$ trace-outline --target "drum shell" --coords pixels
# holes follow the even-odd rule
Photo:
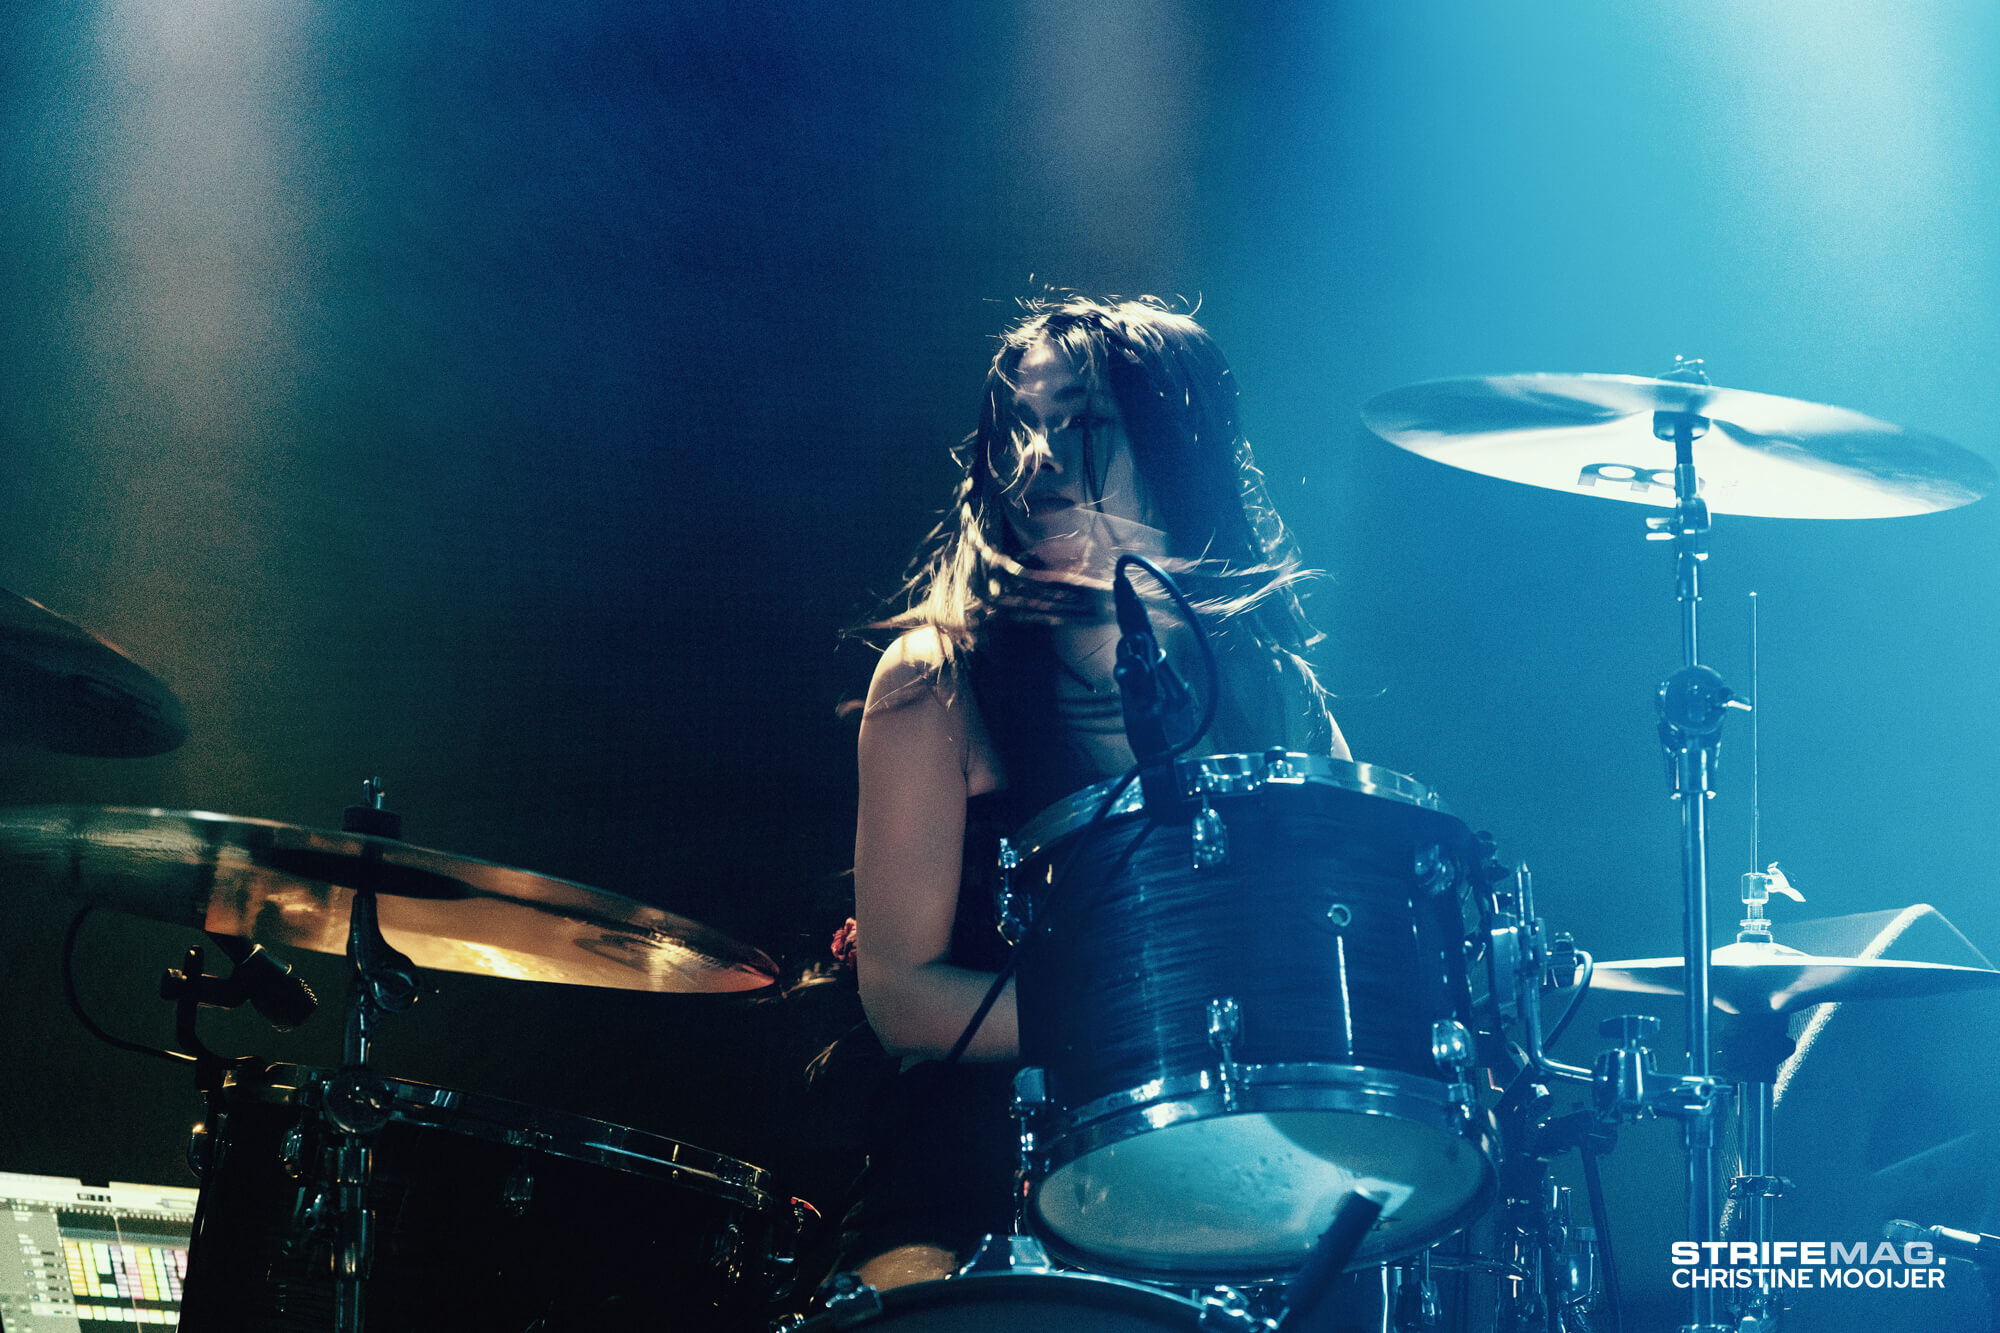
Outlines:
[[[373,1264],[365,1307],[369,1333],[655,1330],[667,1326],[704,1333],[761,1326],[773,1294],[772,1255],[791,1247],[792,1212],[768,1193],[766,1174],[734,1159],[604,1122],[397,1080],[373,1078],[387,1094],[388,1117],[374,1134],[369,1206],[374,1222]],[[333,1283],[326,1249],[294,1245],[296,1213],[328,1144],[310,1105],[322,1098],[328,1074],[280,1066],[265,1080],[237,1080],[221,1094],[190,1254],[181,1327],[188,1333],[319,1333],[333,1326]]]
[[[1187,802],[1161,817],[1136,788],[1117,798],[1102,828],[1088,830],[1109,784],[1060,801],[1024,826],[1013,892],[1040,895],[1033,929],[1018,953],[1020,1033],[1024,1062],[1041,1067],[1045,1101],[1035,1112],[1029,1216],[1053,1255],[1099,1272],[1186,1285],[1281,1280],[1298,1267],[1348,1191],[1364,1189],[1384,1205],[1351,1265],[1379,1263],[1444,1238],[1482,1211],[1494,1188],[1495,1126],[1477,1104],[1465,1067],[1440,1064],[1441,1049],[1465,1059],[1473,1012],[1467,974],[1467,907],[1483,845],[1415,780],[1371,766],[1277,751],[1189,760],[1176,773]],[[1197,856],[1195,827],[1211,855]]]
[[[1188,823],[1165,823],[1136,814],[1112,818],[1071,867],[1059,897],[1039,919],[1020,955],[1018,989],[1023,1060],[1044,1068],[1052,1102],[1068,1113],[1159,1080],[1217,1067],[1221,1051],[1210,1036],[1209,1001],[1234,999],[1241,1024],[1230,1053],[1236,1064],[1327,1064],[1394,1070],[1430,1080],[1442,1077],[1432,1053],[1432,1024],[1441,1019],[1469,1020],[1460,896],[1472,843],[1465,826],[1450,816],[1322,784],[1268,784],[1249,794],[1209,799],[1228,832],[1228,859],[1220,866],[1193,868]],[[1041,852],[1027,872],[1029,884],[1042,883],[1076,834]]]

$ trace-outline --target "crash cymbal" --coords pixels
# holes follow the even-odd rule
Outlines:
[[[1715,1007],[1730,1014],[1789,1013],[1818,1003],[1869,998],[1909,998],[2000,987],[2000,970],[1892,959],[1814,956],[1773,943],[1735,942],[1712,951],[1710,978]],[[1592,989],[1674,995],[1684,994],[1684,963],[1681,957],[1610,961],[1596,964],[1591,980]]]
[[[1365,403],[1361,418],[1372,431],[1402,448],[1460,469],[1548,489],[1664,507],[1674,505],[1674,443],[1655,437],[1654,412],[1693,413],[1710,423],[1692,446],[1701,495],[1712,514],[1825,519],[1907,516],[1967,505],[1996,489],[1996,471],[1986,460],[1959,446],[1845,409],[1765,394],[1688,382],[1609,374],[1522,374],[1430,381],[1391,390]]]
[[[0,588],[0,743],[25,744],[61,753],[101,757],[144,757],[168,752],[186,741],[187,725],[182,705],[170,689],[114,646],[33,601]]]
[[[653,992],[713,993],[756,989],[770,984],[777,971],[769,958],[687,918],[580,884],[388,839],[201,812],[65,806],[0,809],[0,892],[44,892],[176,925],[333,954],[344,954],[353,889],[366,884],[376,891],[382,935],[422,969]]]

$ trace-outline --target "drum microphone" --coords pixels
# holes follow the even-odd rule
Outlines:
[[[1113,674],[1119,688],[1126,734],[1136,762],[1143,770],[1163,763],[1195,728],[1193,701],[1185,683],[1167,660],[1156,635],[1148,611],[1132,586],[1126,561],[1122,558],[1114,574],[1113,593],[1116,618],[1121,633]]]
[[[1145,807],[1156,818],[1175,819],[1185,812],[1188,803],[1170,761],[1196,739],[1200,729],[1187,686],[1165,657],[1144,604],[1132,586],[1127,568],[1139,563],[1168,589],[1177,593],[1167,576],[1150,562],[1128,554],[1120,557],[1113,575],[1114,610],[1121,634],[1113,673],[1120,692],[1125,731],[1139,774]]]
[[[240,938],[211,932],[210,937],[234,965],[226,984],[233,988],[275,1027],[282,1031],[288,1031],[300,1025],[316,1011],[318,1001],[310,986],[287,964],[280,961],[261,946]]]
[[[1910,1221],[1897,1219],[1889,1222],[1883,1228],[1883,1237],[1900,1245],[1912,1243],[1928,1243],[1938,1255],[1966,1260],[1985,1267],[2000,1265],[2000,1236],[1966,1231],[1942,1226],[1925,1227]]]

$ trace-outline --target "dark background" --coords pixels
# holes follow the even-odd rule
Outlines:
[[[1546,915],[1604,957],[1679,952],[1678,827],[1653,734],[1652,690],[1679,660],[1668,552],[1640,541],[1642,512],[1461,475],[1392,450],[1355,425],[1368,395],[1423,377],[1530,370],[1656,373],[1678,352],[1706,357],[1717,382],[1847,406],[1988,452],[2000,398],[2000,17],[1973,0],[1653,4],[765,3],[22,0],[0,16],[0,581],[119,643],[185,699],[193,734],[174,754],[125,762],[0,750],[0,802],[162,805],[332,826],[367,774],[382,774],[415,842],[578,880],[690,914],[775,953],[796,951],[851,848],[853,724],[835,716],[873,660],[838,635],[887,595],[950,487],[947,447],[969,427],[992,334],[1043,284],[1194,299],[1238,368],[1252,440],[1321,581],[1322,666],[1356,756],[1419,776],[1536,870]],[[1822,917],[1930,901],[1983,949],[2000,943],[1992,892],[1996,524],[1992,502],[1925,519],[1831,523],[1722,519],[1708,570],[1708,657],[1748,691],[1748,591],[1761,594],[1761,835]],[[788,1138],[787,1071],[831,1013],[800,1026],[739,1004],[450,979],[384,1039],[388,1071],[630,1123],[817,1177],[839,1174]],[[1,885],[0,1169],[170,1181],[194,1096],[183,1072],[91,1044],[53,996],[64,903],[42,885]],[[189,939],[168,928],[100,917],[82,937],[82,989],[108,1025],[156,1041],[171,1031],[152,985]],[[1717,930],[1750,849],[1749,726],[1733,720],[1715,809]],[[290,1039],[225,1022],[217,1042],[311,1064],[337,1059],[337,1024],[324,1015]]]

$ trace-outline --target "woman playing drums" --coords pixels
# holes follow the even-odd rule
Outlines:
[[[942,1277],[966,1259],[982,1235],[1009,1229],[1015,1134],[1007,1105],[1018,1040],[1012,985],[1002,994],[958,1065],[943,1063],[1008,955],[992,907],[997,840],[1047,804],[1131,766],[1113,667],[1118,634],[1108,589],[1120,553],[1145,555],[1171,571],[1210,625],[1222,678],[1208,749],[1257,752],[1273,745],[1344,758],[1348,752],[1303,654],[1316,638],[1293,593],[1301,565],[1238,427],[1235,380],[1214,341],[1195,321],[1151,300],[1102,303],[1075,297],[1037,305],[1005,334],[988,375],[977,428],[965,444],[956,505],[925,547],[906,610],[883,624],[901,632],[877,666],[862,717],[855,876],[858,986],[871,1026],[902,1068],[874,1126],[859,1202],[848,1217],[842,1259],[877,1288]],[[1191,659],[1191,637],[1184,626],[1162,634],[1170,661]]]

